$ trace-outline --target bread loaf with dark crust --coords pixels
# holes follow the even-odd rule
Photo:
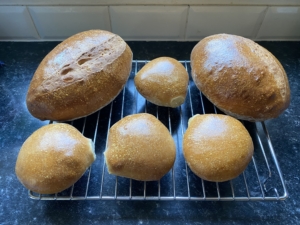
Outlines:
[[[94,145],[91,140],[83,136],[77,129],[70,125],[62,123],[57,123],[44,126],[33,133],[24,143],[21,148],[16,162],[15,171],[18,178],[23,185],[30,190],[42,194],[50,194],[60,192],[72,186],[84,173],[87,169],[94,161],[96,157],[94,150]]]
[[[196,85],[208,99],[220,109],[227,114],[243,120],[256,121],[261,121],[277,117],[289,106],[290,100],[290,90],[287,76],[284,69],[278,60],[267,50],[251,40],[239,36],[226,34],[217,34],[205,38],[198,43],[192,50],[191,57],[192,77]]]
[[[26,102],[29,111],[33,116],[42,120],[53,120],[60,121],[71,120],[89,115],[110,103],[119,93],[124,86],[130,74],[132,63],[132,51],[122,38],[117,35],[107,31],[99,30],[91,30],[75,34],[58,45],[42,60],[33,77],[28,90]]]
[[[219,182],[231,180],[236,177],[244,171],[251,160],[253,154],[254,148],[251,136],[241,122],[231,116],[219,114],[206,114],[204,115],[196,115],[191,118],[188,123],[188,128],[184,134],[183,143],[183,151],[186,162],[192,171],[198,176],[205,180]]]
[[[146,181],[152,181],[161,179],[172,167],[174,163],[176,155],[176,149],[174,141],[169,131],[157,118],[150,114],[144,113],[128,115],[116,123],[110,128],[106,152],[104,152],[108,172],[112,174],[137,180]]]

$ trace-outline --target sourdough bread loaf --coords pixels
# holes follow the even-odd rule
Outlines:
[[[107,31],[99,30],[90,30],[73,35],[55,47],[42,61],[38,67],[33,77],[28,90],[26,101],[29,112],[35,117],[44,120],[53,120],[60,121],[71,120],[89,115],[110,103],[119,93],[124,86],[130,74],[132,62],[132,53],[129,47],[122,38],[117,35]]]
[[[168,57],[159,57],[147,63],[136,75],[134,79],[135,84],[137,89],[141,95],[151,102],[159,106],[172,107],[174,108],[180,106],[185,100],[187,92],[187,88],[189,79],[187,71],[181,63],[175,59]]]
[[[16,162],[15,169],[16,174],[21,183],[29,190],[42,194],[50,194],[62,191],[73,185],[84,173],[87,169],[94,161],[96,157],[94,150],[94,146],[91,140],[83,136],[77,129],[70,125],[62,123],[45,125],[33,133],[24,143],[21,148]]]
[[[243,120],[256,121],[261,121],[277,117],[289,106],[290,100],[290,90],[287,76],[284,69],[278,60],[266,49],[249,39],[234,35],[224,34],[217,34],[205,38],[198,43],[192,50],[191,57],[192,77],[196,85],[208,99],[220,109],[227,114]]]
[[[249,163],[252,157],[254,149],[252,139],[248,132],[241,122],[231,116],[219,114],[206,114],[204,115],[196,115],[189,120],[187,129],[184,135],[183,142],[183,151],[185,159],[189,167],[196,175],[205,180],[219,182],[231,180],[236,177],[244,171]]]
[[[104,152],[108,172],[111,174],[143,181],[152,181],[161,179],[172,167],[174,163],[176,155],[176,150],[174,141],[167,128],[156,118],[153,115],[145,113],[141,113],[124,117],[110,128],[106,152]]]

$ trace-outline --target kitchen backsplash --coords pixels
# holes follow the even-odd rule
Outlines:
[[[219,33],[227,33],[240,35],[255,40],[300,40],[300,0],[255,0],[251,1],[241,0],[224,1],[218,0],[211,1],[205,0],[198,1],[194,0],[176,0],[152,1],[148,0],[140,1],[135,0],[127,1],[89,0],[85,1],[73,0],[54,0],[50,1],[42,0],[0,0],[0,41],[43,41],[62,40],[78,32],[91,29],[102,29],[111,31],[119,35],[126,40],[154,41],[158,40],[167,41],[197,41],[208,35]]]

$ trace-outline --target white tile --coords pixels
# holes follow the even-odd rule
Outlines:
[[[221,33],[235,34],[249,38],[254,38],[259,28],[259,26],[262,21],[266,8],[265,6],[191,6],[189,12],[188,22],[186,34],[186,40],[198,40],[210,35]]]
[[[259,39],[266,39],[266,40],[270,39],[291,40],[300,40],[300,7],[269,7],[266,14],[265,18],[262,24],[257,37]]]
[[[186,21],[188,6],[111,6],[110,10],[112,29],[114,33],[118,34],[126,40],[179,40],[184,38],[184,33]]]
[[[27,8],[24,6],[0,6],[0,40],[28,40],[37,39],[39,38]]]
[[[92,29],[97,29],[110,30],[108,7],[106,6],[33,6],[29,8],[30,12],[40,36],[44,39],[57,40],[61,40],[73,35],[79,32]]]

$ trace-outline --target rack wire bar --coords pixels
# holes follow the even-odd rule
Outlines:
[[[196,114],[215,113],[221,113],[195,86],[191,77],[190,61],[180,61],[189,73],[189,85],[186,99],[183,105],[174,109],[170,108],[157,106],[145,100],[137,91],[134,84],[134,75],[149,61],[145,60],[134,60],[132,64],[132,72],[123,90],[114,101],[97,112],[87,117],[67,122],[75,127],[87,137],[92,139],[94,144],[97,158],[93,164],[77,182],[68,189],[59,193],[50,195],[38,194],[29,190],[29,197],[36,200],[179,200],[202,201],[264,201],[285,200],[288,195],[282,174],[268,131],[264,122],[251,123],[246,121],[242,121],[252,138],[254,145],[254,154],[251,161],[245,171],[235,179],[225,182],[206,182],[192,173],[184,159],[182,151],[182,139],[188,125],[189,118]],[[143,112],[147,112],[157,117],[169,130],[176,144],[176,159],[173,168],[160,181],[143,182],[115,176],[108,173],[103,153],[106,149],[110,126],[125,116]],[[54,120],[48,123],[56,123]]]

